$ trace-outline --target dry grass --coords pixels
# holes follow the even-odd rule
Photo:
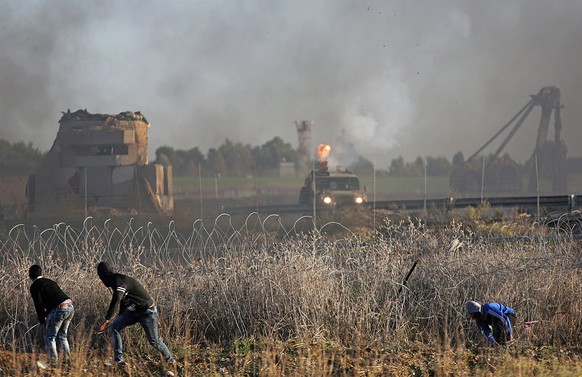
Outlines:
[[[41,336],[28,290],[27,268],[34,263],[42,264],[46,276],[55,279],[75,301],[76,315],[69,332],[74,354],[70,375],[98,375],[102,368],[100,361],[110,356],[108,339],[94,334],[94,326],[102,321],[110,296],[96,276],[95,267],[100,260],[108,260],[121,272],[137,277],[154,297],[160,310],[161,334],[175,355],[183,361],[183,375],[449,375],[579,375],[582,369],[582,299],[578,291],[582,285],[580,245],[570,239],[536,237],[544,232],[532,224],[521,241],[488,243],[458,221],[433,230],[416,221],[384,222],[378,229],[354,232],[338,223],[329,223],[312,232],[296,232],[296,228],[282,229],[276,217],[250,220],[237,229],[223,216],[209,228],[197,221],[188,235],[177,234],[170,223],[166,231],[147,227],[134,228],[130,221],[124,229],[92,225],[89,220],[78,231],[62,223],[44,230],[16,227],[0,239],[0,342],[4,351],[0,361],[1,373],[20,376],[35,372],[30,362],[42,351]],[[540,321],[527,331],[518,324],[516,342],[509,348],[483,348],[482,337],[464,315],[465,300],[501,301],[517,309],[519,321]],[[134,367],[125,372],[131,375],[158,375],[161,371],[156,352],[148,345],[139,327],[125,329],[126,347]],[[405,287],[404,278],[415,262],[419,261]],[[452,240],[463,241],[451,249]]]

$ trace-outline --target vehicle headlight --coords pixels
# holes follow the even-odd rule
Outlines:
[[[363,197],[359,196],[355,197],[355,203],[358,204],[362,204],[364,201]]]
[[[323,197],[323,202],[326,204],[331,204],[332,202],[332,198],[330,196],[327,196]]]

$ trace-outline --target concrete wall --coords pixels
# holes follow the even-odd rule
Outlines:
[[[80,202],[89,206],[110,207],[122,209],[152,209],[156,211],[169,212],[173,207],[171,168],[158,165],[147,166],[148,130],[150,126],[141,113],[125,112],[117,115],[91,114],[82,109],[72,113],[67,111],[60,120],[59,131],[51,149],[34,176],[34,197],[28,200],[33,202],[32,208],[39,210],[57,206],[62,208],[63,202],[77,207]]]

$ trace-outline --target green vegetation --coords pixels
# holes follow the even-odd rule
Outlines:
[[[218,174],[225,176],[242,177],[250,175],[262,176],[267,175],[273,175],[272,170],[277,169],[281,161],[297,162],[297,153],[289,143],[285,143],[281,138],[276,137],[259,147],[253,147],[239,143],[234,143],[228,139],[220,147],[209,149],[207,155],[203,155],[197,147],[186,151],[182,150],[176,150],[167,146],[161,147],[156,150],[156,159],[159,163],[172,165],[176,175],[199,175],[210,176]]]
[[[27,175],[33,172],[43,158],[44,154],[37,149],[33,147],[32,143],[25,144],[24,142],[11,143],[0,138],[0,175]]]
[[[255,177],[251,176],[245,177],[230,177],[226,176],[216,177],[211,177],[205,176],[201,177],[195,176],[173,176],[174,189],[174,193],[178,194],[187,192],[192,193],[199,193],[201,187],[206,196],[213,196],[215,188],[220,192],[227,190],[259,190],[267,188],[292,188],[299,192],[299,188],[303,183],[304,178],[296,177]]]
[[[291,196],[294,203],[298,197],[299,189],[303,184],[304,177],[236,177],[174,176],[174,193],[178,198],[186,194],[192,197],[199,197],[201,192],[204,198],[214,198],[218,192],[218,198],[224,198],[226,194],[233,195],[237,191],[245,190],[262,193],[278,191],[284,196]],[[376,176],[360,176],[361,185],[366,187],[369,201],[374,200],[374,192],[377,200],[423,198],[425,193],[425,177],[405,177],[378,175]],[[426,177],[426,195],[430,198],[454,196],[449,186],[449,178],[445,176]],[[567,183],[572,193],[576,193],[577,188],[582,186],[582,174],[569,174]],[[540,189],[540,195],[551,195],[551,182],[543,180]],[[524,179],[522,192],[513,192],[512,195],[536,195],[525,190],[527,183]],[[504,194],[499,192],[484,190],[484,196],[498,196]],[[474,196],[480,196],[479,192]]]
[[[228,139],[219,147],[209,149],[206,155],[197,147],[186,150],[175,149],[169,146],[160,147],[156,151],[156,162],[173,166],[175,193],[200,194],[200,188],[211,195],[221,190],[260,190],[275,188],[291,188],[296,189],[302,185],[304,177],[279,177],[277,169],[281,161],[297,162],[297,151],[288,143],[276,137],[260,146],[251,146],[233,142]],[[442,156],[417,157],[414,162],[405,162],[401,156],[392,160],[387,170],[380,169],[375,172],[371,162],[360,156],[348,168],[358,174],[370,193],[376,192],[380,200],[387,197],[422,197],[425,193],[425,174],[426,176],[426,196],[441,196],[450,194],[449,175],[453,168],[465,161],[462,152],[457,152],[453,157],[453,164]],[[3,175],[29,175],[37,166],[45,155],[29,143],[11,143],[0,139],[0,170]],[[568,160],[568,187],[580,187],[582,183],[582,174],[578,173],[580,159],[572,158]],[[541,179],[540,195],[551,192],[551,183],[546,179]],[[527,178],[523,177],[522,187],[527,188]]]

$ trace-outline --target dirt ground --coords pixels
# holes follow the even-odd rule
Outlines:
[[[436,350],[420,345],[404,350],[346,349],[327,344],[307,344],[292,342],[285,342],[266,345],[247,343],[234,349],[226,350],[213,347],[195,347],[178,358],[178,365],[170,367],[154,359],[151,354],[128,356],[128,366],[122,368],[105,365],[102,358],[95,355],[83,360],[73,358],[71,366],[52,369],[40,369],[35,362],[45,355],[0,351],[0,375],[5,376],[169,376],[168,370],[176,376],[366,376],[576,376],[582,375],[582,355],[576,351],[551,347],[532,347],[516,349],[492,348],[478,350],[454,349]]]

